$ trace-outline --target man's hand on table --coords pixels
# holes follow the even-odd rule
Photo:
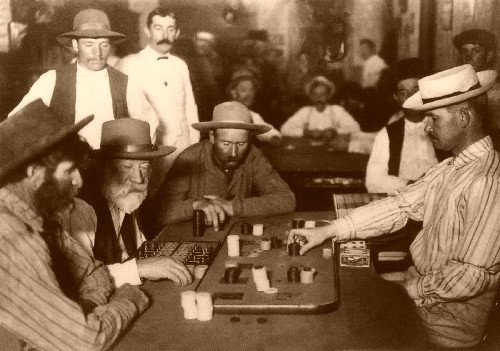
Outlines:
[[[217,196],[213,195],[205,195],[203,199],[194,201],[193,204],[193,210],[202,210],[205,214],[206,225],[213,226],[214,230],[217,231],[219,230],[219,225],[225,222],[226,216],[233,216],[234,212],[233,206],[231,201],[223,199]]]
[[[334,237],[335,235],[334,227],[328,226],[306,229],[292,229],[288,236],[288,243],[297,242],[304,242],[304,244],[300,250],[300,254],[302,255],[312,248],[321,244],[327,239]]]
[[[115,293],[111,296],[110,301],[111,302],[116,299],[120,300],[119,299],[131,301],[136,307],[138,311],[138,314],[142,313],[149,305],[149,300],[147,296],[137,287],[129,284],[124,284],[117,289]]]
[[[185,286],[192,283],[192,277],[188,269],[181,263],[169,257],[162,256],[158,257],[153,257],[137,260],[137,265],[140,277],[151,280],[170,279],[178,286]]]

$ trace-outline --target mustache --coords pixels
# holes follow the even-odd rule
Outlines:
[[[162,39],[156,42],[157,45],[166,44],[173,45],[173,42],[168,39],[169,38],[165,38],[163,39]]]

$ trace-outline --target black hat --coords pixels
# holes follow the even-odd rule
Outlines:
[[[413,78],[418,79],[422,78],[427,75],[426,71],[425,71],[423,62],[418,58],[407,58],[397,62],[394,69],[394,78],[396,83],[401,81],[407,79]]]
[[[461,32],[453,38],[453,43],[457,49],[461,49],[462,45],[469,43],[483,45],[487,50],[495,51],[496,45],[496,39],[494,34],[488,31],[480,29],[472,29]]]

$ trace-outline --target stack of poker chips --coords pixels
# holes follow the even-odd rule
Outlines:
[[[196,293],[196,298],[198,309],[197,308],[198,315],[197,317],[199,321],[207,321],[212,319],[213,315],[213,304],[211,294],[208,292],[200,292]]]
[[[213,315],[213,304],[211,294],[208,292],[183,291],[181,294],[181,305],[183,309],[185,319],[197,319],[201,321],[207,321],[212,319]]]
[[[195,291],[184,291],[182,292],[181,293],[181,305],[183,309],[184,313],[184,318],[187,319],[194,319],[198,318],[197,295]]]
[[[270,284],[269,280],[267,276],[267,272],[266,267],[265,267],[261,265],[257,265],[252,268],[252,273],[254,282],[256,285],[257,292],[258,291],[264,292],[270,288]]]
[[[227,237],[228,251],[228,256],[231,257],[238,257],[240,253],[239,236],[240,235],[228,235]]]

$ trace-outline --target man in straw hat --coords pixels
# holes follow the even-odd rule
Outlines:
[[[79,132],[95,150],[99,147],[102,123],[113,118],[120,118],[128,116],[150,122],[153,139],[158,123],[155,115],[148,112],[150,107],[145,97],[134,82],[129,79],[122,73],[107,65],[107,60],[110,53],[111,43],[115,43],[126,38],[123,34],[111,31],[108,17],[104,12],[93,9],[87,9],[79,12],[75,17],[72,31],[59,35],[58,40],[65,44],[71,44],[73,49],[78,55],[77,63],[73,63],[56,70],[51,70],[43,74],[33,85],[28,93],[10,114],[14,114],[29,103],[39,98],[61,116],[74,123],[91,114],[94,115],[94,120]]]
[[[68,123],[67,119],[54,114],[41,100],[36,100],[0,124],[0,248],[0,324],[21,339],[27,350],[33,347],[42,350],[96,350],[107,349],[138,314],[145,310],[149,300],[138,288],[127,284],[115,291],[107,269],[99,262],[92,260],[78,243],[63,230],[58,221],[59,213],[69,207],[82,184],[78,168],[89,150],[87,145],[77,136],[77,132],[91,121],[93,117],[87,117],[76,123]]]
[[[397,191],[396,195],[369,204],[355,210],[345,217],[337,220],[327,227],[308,230],[292,230],[288,241],[303,240],[307,243],[301,248],[301,255],[328,238],[338,241],[371,237],[395,231],[403,227],[409,219],[423,222],[423,229],[419,232],[410,249],[414,265],[408,269],[403,283],[408,294],[413,300],[431,345],[435,347],[457,348],[474,346],[481,341],[500,280],[500,193],[500,158],[484,128],[486,93],[494,84],[497,76],[496,71],[484,71],[476,73],[471,65],[464,65],[419,79],[419,92],[410,97],[404,104],[403,108],[426,113],[425,130],[436,148],[451,152],[453,156],[433,167],[420,180]]]
[[[101,148],[96,152],[102,172],[90,191],[83,197],[88,204],[81,200],[76,202],[75,207],[65,218],[64,224],[70,233],[85,249],[89,255],[107,264],[116,287],[125,283],[141,285],[141,278],[153,280],[170,279],[180,286],[186,285],[192,282],[190,273],[183,264],[168,257],[157,257],[135,260],[137,249],[145,242],[144,227],[138,209],[146,197],[150,173],[150,163],[152,159],[166,156],[174,151],[175,147],[153,145],[150,136],[149,126],[146,122],[133,119],[121,119],[105,122],[102,127]]]
[[[360,131],[360,126],[348,112],[340,105],[329,104],[329,101],[335,92],[335,85],[325,77],[321,76],[316,76],[305,84],[304,88],[306,95],[310,98],[311,105],[303,107],[288,119],[281,127],[281,133],[285,136],[295,137],[312,136],[320,136],[334,132],[341,134],[349,134]]]
[[[258,84],[254,74],[247,70],[241,69],[234,72],[231,77],[231,80],[227,87],[227,93],[236,101],[244,105],[248,108],[252,118],[252,123],[259,124],[268,125],[272,128],[267,132],[256,136],[259,141],[264,142],[268,142],[272,144],[279,144],[282,138],[281,133],[268,123],[265,122],[261,115],[255,112],[250,109],[254,103],[257,89],[259,84]]]
[[[201,131],[209,131],[210,140],[205,140],[190,147],[180,154],[160,189],[156,197],[153,219],[158,227],[173,222],[192,218],[193,210],[203,210],[206,216],[206,223],[218,230],[221,223],[229,216],[241,216],[268,215],[291,212],[295,207],[295,195],[272,167],[259,149],[252,145],[252,136],[268,132],[271,126],[252,123],[250,112],[245,106],[237,102],[225,102],[214,107],[212,121],[195,123],[192,127]]]

